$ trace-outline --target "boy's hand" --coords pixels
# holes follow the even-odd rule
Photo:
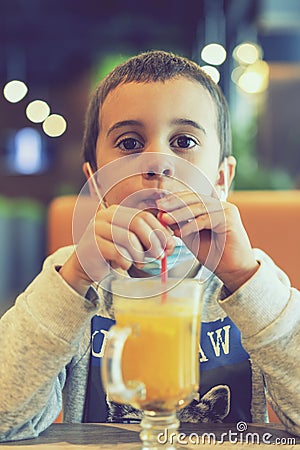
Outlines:
[[[157,201],[158,208],[165,212],[162,216],[162,220],[173,229],[175,236],[181,237],[200,262],[217,275],[232,293],[255,274],[259,266],[254,257],[250,242],[241,220],[239,212],[236,206],[227,202],[221,202],[213,197],[199,196],[192,192],[181,192],[162,198]]]
[[[79,242],[76,250],[60,270],[62,277],[80,294],[84,295],[93,281],[101,281],[108,273],[111,267],[128,270],[133,263],[140,269],[143,265],[145,255],[158,259],[163,257],[164,253],[171,254],[174,249],[175,243],[170,231],[162,225],[152,213],[123,206],[113,205],[96,213],[95,220],[91,221]]]

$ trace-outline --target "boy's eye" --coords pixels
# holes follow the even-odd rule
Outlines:
[[[129,151],[137,150],[142,148],[143,146],[137,139],[133,138],[125,138],[118,143],[118,145],[122,150]]]
[[[171,142],[171,144],[173,147],[185,149],[192,148],[197,145],[197,144],[196,140],[190,137],[182,135],[178,137]]]

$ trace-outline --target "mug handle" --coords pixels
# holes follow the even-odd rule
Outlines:
[[[122,358],[125,342],[132,332],[131,327],[120,327],[117,325],[113,325],[110,329],[107,336],[102,363],[102,381],[109,399],[119,403],[130,404],[134,407],[135,400],[142,400],[146,398],[146,389],[144,383],[134,380],[132,380],[126,384],[123,379],[122,370]]]

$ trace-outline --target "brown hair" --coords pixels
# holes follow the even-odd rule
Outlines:
[[[93,170],[97,170],[96,157],[96,144],[99,132],[99,112],[103,103],[109,92],[116,88],[119,84],[134,82],[163,82],[179,76],[198,81],[202,86],[208,90],[216,106],[217,114],[217,129],[220,145],[220,163],[227,156],[231,155],[231,134],[229,112],[226,99],[219,86],[202,70],[198,64],[184,57],[163,51],[150,51],[131,58],[113,69],[99,84],[90,102],[86,116],[85,130],[83,140],[83,152],[84,160],[90,162]]]

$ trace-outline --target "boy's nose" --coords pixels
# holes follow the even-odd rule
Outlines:
[[[150,180],[158,177],[167,176],[171,176],[172,174],[170,169],[165,169],[160,172],[161,171],[156,171],[152,169],[151,169],[146,172],[143,172],[143,177],[148,180]]]
[[[174,161],[166,154],[161,154],[151,153],[153,154],[148,153],[147,156],[142,165],[142,174],[145,179],[150,180],[163,177],[169,177],[174,176],[175,169],[174,166]]]

